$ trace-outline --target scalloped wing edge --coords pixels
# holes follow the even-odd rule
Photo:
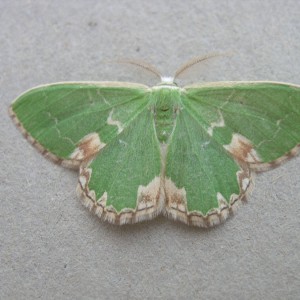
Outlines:
[[[83,205],[96,215],[102,220],[117,225],[132,224],[153,219],[159,215],[162,214],[170,219],[180,221],[188,225],[207,228],[223,223],[230,215],[234,214],[241,203],[246,200],[247,194],[251,192],[253,184],[253,178],[250,169],[241,169],[237,173],[237,178],[240,188],[240,195],[232,194],[228,202],[224,198],[220,193],[218,196],[219,207],[211,209],[208,213],[204,215],[200,212],[195,211],[187,212],[186,203],[181,206],[172,210],[168,209],[165,203],[166,202],[165,192],[162,186],[166,186],[168,183],[163,184],[161,178],[157,177],[152,180],[147,187],[151,186],[151,184],[159,184],[160,185],[156,199],[156,203],[152,203],[152,205],[147,207],[142,206],[138,195],[137,198],[137,204],[135,209],[130,209],[126,208],[118,212],[111,206],[106,206],[107,194],[106,192],[97,200],[95,192],[89,189],[88,185],[91,174],[91,169],[84,167],[80,169],[80,175],[77,187],[77,194],[82,200]],[[140,194],[138,190],[136,194]]]
[[[155,177],[146,187],[140,186],[137,191],[137,204],[135,209],[125,208],[118,212],[117,212],[112,205],[106,207],[107,191],[97,200],[95,191],[89,189],[88,184],[91,176],[92,170],[87,167],[84,167],[80,169],[80,174],[77,187],[77,193],[82,200],[83,205],[96,215],[102,220],[113,224],[120,225],[137,223],[143,221],[152,219],[161,214],[163,207],[163,198],[161,186],[161,177]],[[148,195],[150,191],[152,195]]]
[[[241,168],[237,173],[237,178],[240,189],[240,193],[231,195],[229,200],[227,200],[219,193],[217,193],[217,197],[219,206],[208,211],[205,215],[200,212],[196,211],[187,212],[187,205],[185,197],[185,193],[184,188],[180,190],[168,179],[166,181],[165,188],[171,190],[175,190],[177,195],[176,196],[177,199],[175,204],[171,201],[167,199],[166,209],[164,210],[164,214],[169,218],[174,220],[178,220],[188,225],[192,225],[197,227],[201,227],[208,228],[222,223],[232,214],[234,214],[241,203],[246,200],[246,196],[252,191],[253,183],[253,178],[251,172],[249,168]],[[169,192],[165,193],[169,195]]]
[[[258,173],[271,170],[277,167],[278,167],[284,163],[285,163],[291,159],[299,155],[300,151],[300,143],[298,144],[288,152],[282,156],[278,158],[273,161],[266,163],[250,163],[249,166],[251,169],[257,173]]]

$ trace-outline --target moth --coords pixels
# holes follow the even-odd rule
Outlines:
[[[254,172],[265,171],[280,164],[298,153],[300,148],[300,86],[288,83],[251,81],[202,83],[179,87],[175,82],[176,78],[188,68],[209,58],[205,56],[191,61],[182,66],[173,77],[164,77],[153,67],[147,64],[135,63],[160,77],[160,83],[152,87],[136,83],[118,82],[65,82],[42,85],[26,91],[15,100],[9,109],[11,117],[28,141],[50,160],[67,168],[79,169],[78,191],[86,207],[102,219],[115,224],[134,223],[151,219],[161,214],[189,225],[208,227],[216,225],[224,221],[245,197],[251,186]]]

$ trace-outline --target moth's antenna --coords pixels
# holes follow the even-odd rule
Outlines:
[[[140,60],[121,59],[120,59],[113,62],[124,64],[129,64],[137,66],[144,69],[149,72],[155,75],[160,79],[162,78],[162,76],[160,72],[153,66],[150,64]]]
[[[218,53],[212,53],[210,54],[196,57],[190,60],[181,66],[176,72],[174,78],[176,78],[190,68],[195,65],[212,58],[222,56],[228,56],[232,54],[233,53],[226,53],[222,54]]]

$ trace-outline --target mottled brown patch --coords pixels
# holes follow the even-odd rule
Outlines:
[[[96,133],[90,133],[80,140],[77,147],[74,151],[70,156],[71,159],[73,159],[81,161],[88,161],[94,157],[106,144],[101,142],[98,134]]]
[[[257,163],[261,162],[261,161],[257,153],[253,147],[252,143],[248,139],[243,136],[239,134],[233,134],[231,142],[229,145],[225,145],[223,146],[229,153],[233,155],[233,156],[237,161],[249,163]]]
[[[138,188],[137,195],[137,210],[140,211],[154,207],[157,207],[159,202],[161,192],[160,185],[161,185],[159,177],[155,177],[147,186],[142,186],[141,184]]]
[[[172,181],[171,179],[165,179],[165,198],[166,198],[165,202],[166,209],[175,209],[182,212],[186,212],[187,211],[186,192],[184,188],[179,189],[176,186]]]

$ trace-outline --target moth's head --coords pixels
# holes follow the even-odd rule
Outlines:
[[[177,86],[177,83],[173,80],[176,78],[169,76],[161,76],[160,79],[161,80],[159,84],[156,85],[164,85],[173,86]]]

